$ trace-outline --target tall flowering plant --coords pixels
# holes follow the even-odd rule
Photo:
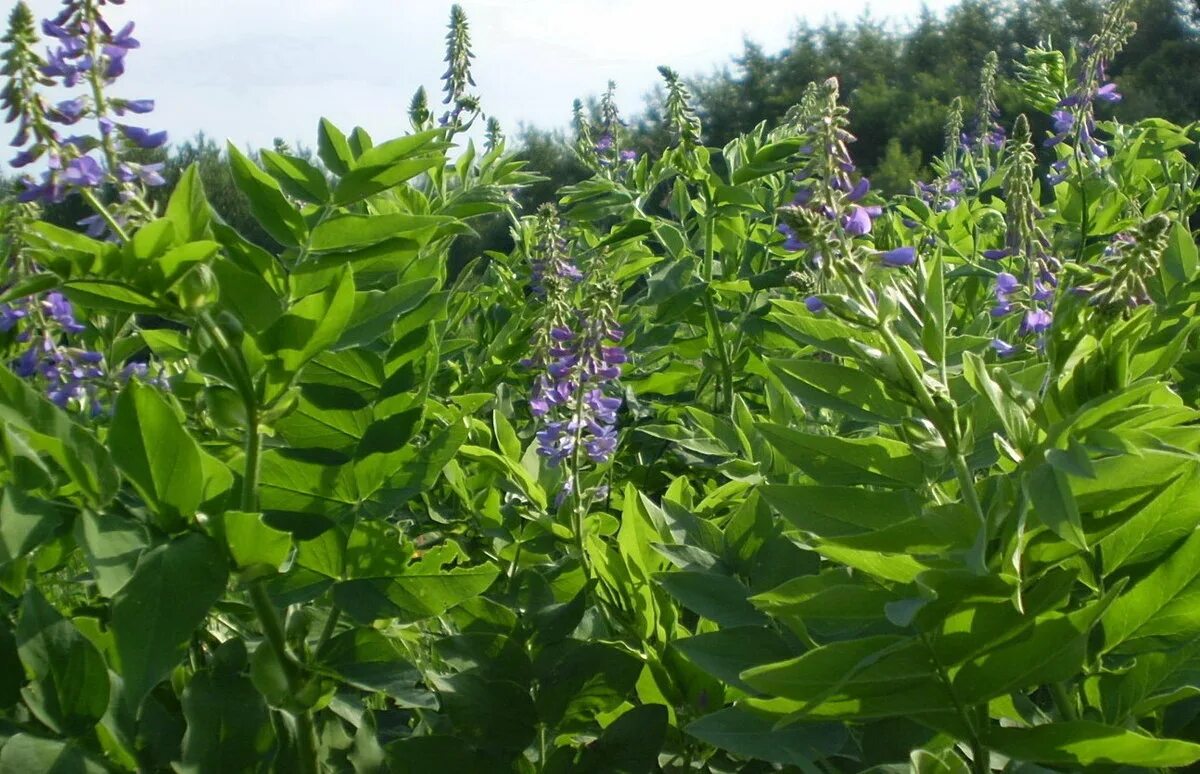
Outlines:
[[[140,44],[132,35],[133,22],[115,31],[102,15],[103,2],[67,2],[58,14],[41,22],[41,30],[51,44],[44,58],[37,54],[38,37],[32,13],[25,3],[17,3],[9,18],[3,72],[8,79],[0,97],[8,122],[17,126],[12,145],[22,148],[10,163],[18,170],[40,161],[47,167],[38,180],[28,175],[21,179],[17,202],[9,212],[9,252],[5,282],[9,289],[28,281],[40,270],[21,243],[22,230],[30,226],[37,204],[62,202],[70,194],[80,194],[96,212],[79,223],[91,235],[126,236],[126,228],[153,215],[144,198],[144,186],[162,185],[161,164],[139,164],[122,158],[127,146],[151,148],[163,145],[167,135],[113,120],[122,116],[151,112],[153,100],[127,100],[109,96],[107,90],[125,70],[125,57]],[[97,416],[109,412],[116,392],[130,377],[149,378],[162,388],[170,386],[164,371],[142,358],[112,365],[102,348],[63,293],[57,290],[41,295],[28,295],[0,305],[0,333],[6,333],[21,350],[11,364],[16,375],[36,381],[55,404]],[[46,88],[83,89],[87,92],[52,104],[45,95]],[[91,119],[98,135],[65,134],[65,127],[77,128]],[[118,193],[116,202],[105,203],[107,186]]]
[[[564,467],[564,478],[556,501],[560,504],[577,493],[577,500],[602,499],[608,488],[602,487],[582,491],[581,484],[584,463],[603,464],[610,460],[617,446],[617,414],[623,402],[616,388],[626,354],[619,342],[625,337],[616,318],[617,290],[593,268],[586,274],[574,263],[558,217],[550,207],[540,213],[535,231],[538,241],[531,252],[532,286],[535,301],[541,305],[532,345],[534,353],[524,364],[538,370],[529,402],[531,413],[541,426],[537,433],[538,453],[553,467]]]

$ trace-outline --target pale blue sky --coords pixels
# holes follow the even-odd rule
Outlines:
[[[275,135],[313,146],[318,117],[325,116],[342,126],[362,125],[380,139],[405,131],[408,100],[420,84],[437,95],[443,70],[444,36],[451,2],[442,0],[130,0],[122,7],[107,6],[114,21],[135,20],[142,49],[131,53],[117,93],[121,96],[157,99],[158,109],[146,123],[169,130],[175,142],[202,130],[219,140],[230,139],[240,145],[267,146]],[[835,5],[815,0],[464,0],[477,57],[474,71],[485,111],[498,117],[511,135],[522,121],[545,127],[566,125],[573,99],[599,93],[609,79],[617,81],[620,107],[626,114],[639,111],[658,77],[655,67],[667,63],[688,77],[727,64],[747,37],[773,51],[783,47],[799,17],[821,22],[833,12],[851,21],[869,7],[867,0],[844,0]],[[890,0],[872,7],[873,15],[902,24],[919,12],[921,0]],[[28,0],[39,17],[54,14],[59,0]],[[947,0],[928,0],[933,9],[948,5]]]

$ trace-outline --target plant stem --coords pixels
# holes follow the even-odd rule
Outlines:
[[[98,198],[92,190],[85,188],[80,188],[80,193],[90,206],[104,219],[106,223],[116,236],[123,242],[128,242],[130,238],[123,228],[112,216],[108,210]]]
[[[326,621],[316,645],[315,652],[319,654],[332,636],[340,619],[341,613],[340,607],[334,602],[330,610]]]
[[[1063,683],[1059,682],[1049,683],[1049,688],[1055,705],[1063,719],[1070,721],[1079,719],[1077,708],[1072,698],[1067,691]]]
[[[716,308],[712,300],[711,284],[713,279],[714,243],[714,232],[715,226],[710,213],[712,204],[705,195],[706,211],[704,223],[704,249],[701,268],[701,277],[705,283],[704,296],[704,305],[708,324],[720,362],[722,385],[721,393],[714,401],[714,412],[723,406],[727,409],[732,409],[733,383],[732,368]]]
[[[249,375],[221,330],[206,312],[198,316],[201,325],[211,337],[222,362],[237,382],[247,418],[243,478],[239,507],[244,512],[256,512],[258,505],[257,497],[262,439],[259,424],[259,406]],[[262,580],[256,580],[249,585],[249,596],[265,638],[286,678],[288,693],[293,697],[299,694],[303,687],[302,665],[289,654],[283,624],[270,599]],[[315,727],[310,710],[304,710],[293,714],[296,726],[297,765],[299,774],[318,774],[319,768]]]

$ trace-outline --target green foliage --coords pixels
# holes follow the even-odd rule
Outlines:
[[[0,542],[0,770],[242,772],[950,772],[1165,769],[1198,763],[1200,372],[1195,348],[1200,282],[1195,233],[1198,128],[1161,119],[1100,123],[1105,157],[1063,147],[1064,179],[1045,183],[1032,143],[1044,137],[1022,117],[1003,149],[960,147],[957,123],[935,173],[964,184],[952,197],[864,192],[843,154],[849,117],[832,79],[813,84],[778,123],[749,126],[718,149],[702,143],[725,119],[667,69],[667,145],[633,158],[610,95],[590,119],[581,104],[575,156],[546,141],[543,158],[579,176],[555,193],[559,214],[518,218],[515,195],[543,182],[507,151],[496,125],[481,153],[462,134],[478,113],[465,17],[455,8],[448,42],[451,119],[435,128],[426,102],[414,101],[413,133],[385,142],[320,121],[314,157],[282,146],[252,154],[203,144],[161,208],[123,242],[99,242],[52,223],[14,215],[6,235],[29,273],[3,287],[4,304],[60,288],[85,324],[75,340],[113,362],[151,361],[162,380],[113,379],[92,413],[60,408],[17,372],[28,341],[0,332]],[[948,73],[982,60],[958,54],[1040,19],[1041,5],[995,21],[986,5],[965,5],[941,23],[924,17],[904,50],[872,24],[799,36],[791,55],[746,54],[759,90],[776,70],[803,75],[820,60],[846,67],[854,108],[920,138],[941,120],[929,89],[906,94],[914,113],[898,111],[897,81],[870,70],[938,56],[933,33],[959,38],[940,52]],[[542,308],[556,303],[557,323],[583,328],[578,309],[608,309],[606,364],[622,366],[618,440],[612,454],[576,453],[553,459],[544,415],[527,397],[539,367],[573,336],[543,327]],[[908,192],[924,145],[891,135],[881,181]],[[512,248],[455,262],[471,239],[495,221],[511,228]],[[1029,96],[1055,98],[1054,56],[1024,81]],[[565,296],[544,293],[550,263],[555,271]],[[576,416],[589,395],[572,385]],[[221,209],[238,200],[244,223]]]

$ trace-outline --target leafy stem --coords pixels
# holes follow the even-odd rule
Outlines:
[[[260,408],[250,376],[243,362],[219,327],[206,311],[197,316],[202,327],[212,339],[217,355],[238,385],[240,395],[243,401],[247,421],[242,485],[239,506],[243,512],[256,512],[258,505],[257,496],[262,439],[259,423]],[[283,624],[271,601],[263,581],[259,579],[249,583],[249,597],[267,643],[285,677],[288,694],[294,697],[302,692],[304,685],[303,666],[288,651]],[[316,735],[311,712],[307,709],[294,713],[298,771],[302,774],[316,774],[319,770]]]

